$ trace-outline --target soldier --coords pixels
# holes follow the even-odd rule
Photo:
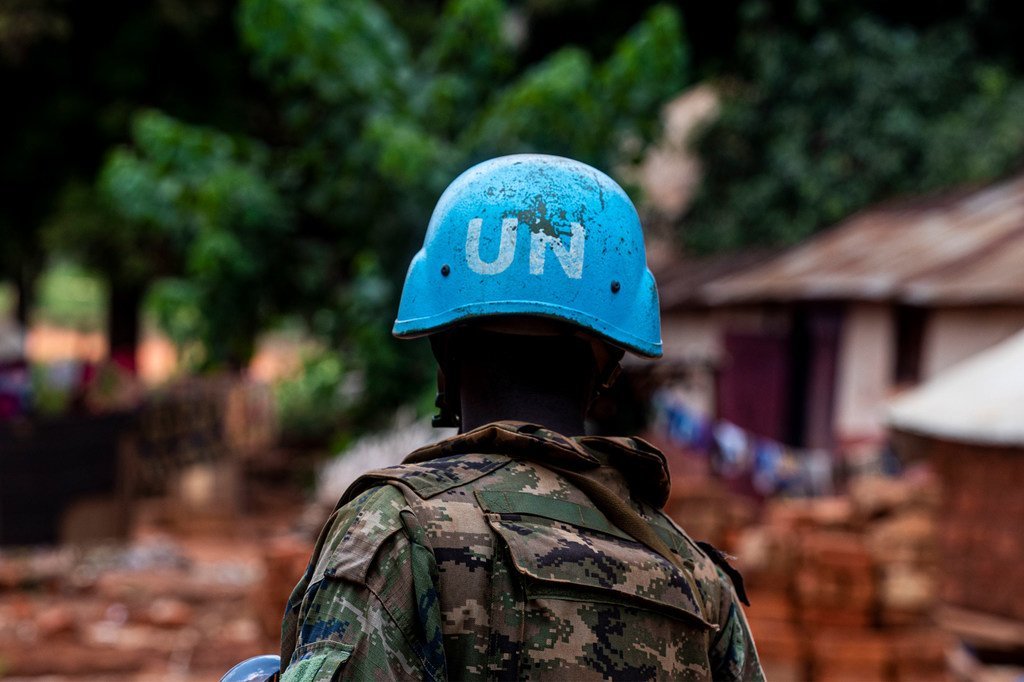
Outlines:
[[[624,350],[649,358],[662,355],[656,284],[647,266],[638,215],[624,191],[606,175],[582,163],[554,156],[518,155],[489,160],[466,171],[449,186],[435,208],[423,245],[409,269],[393,334],[400,338],[428,336],[439,364],[439,423],[459,426],[459,435],[411,453],[402,465],[365,474],[349,488],[322,532],[307,570],[289,599],[282,629],[283,680],[386,679],[680,679],[757,680],[764,679],[741,607],[742,582],[715,549],[693,541],[660,510],[670,490],[665,456],[641,439],[584,436],[584,416],[594,395],[613,381]]]

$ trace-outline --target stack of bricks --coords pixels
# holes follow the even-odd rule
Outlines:
[[[749,530],[735,548],[751,587],[750,623],[771,679],[785,680],[872,681],[896,682],[943,679],[948,640],[928,617],[937,595],[935,575],[937,568],[934,515],[936,500],[931,482],[872,478],[854,481],[847,496],[814,500],[781,500],[767,503],[764,524]]]
[[[672,486],[669,498],[664,508],[667,514],[680,523],[691,537],[709,542],[718,547],[729,547],[734,545],[738,534],[751,525],[757,518],[756,503],[751,499],[732,493],[714,479],[697,476],[677,476],[673,473]]]

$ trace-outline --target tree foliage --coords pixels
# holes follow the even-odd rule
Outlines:
[[[721,117],[706,130],[698,142],[706,173],[698,199],[682,226],[682,237],[695,249],[708,250],[755,244],[790,243],[833,224],[860,209],[893,196],[926,192],[958,184],[990,181],[1020,166],[1024,159],[1024,83],[1007,68],[980,56],[967,28],[959,22],[921,28],[894,26],[865,13],[844,24],[780,28],[768,26],[765,5],[753,4],[742,51],[742,80],[721,82],[724,99]],[[808,21],[824,20],[815,13]]]
[[[70,252],[91,267],[107,267],[111,250],[100,246],[120,246],[113,251],[130,259],[137,251],[132,244],[119,245],[87,226],[82,231],[100,239],[86,244],[69,222],[76,214],[94,223],[110,219],[95,199],[91,184],[107,148],[126,139],[129,119],[139,106],[157,107],[172,115],[236,131],[238,122],[254,120],[261,106],[237,41],[232,39],[234,0],[108,0],[99,12],[94,4],[52,0],[6,0],[0,3],[0,77],[6,106],[0,107],[0,191],[3,197],[0,210],[0,279],[16,278],[27,295],[54,242],[43,238],[42,228],[64,221],[69,242],[61,251]]]
[[[565,47],[523,72],[516,72],[515,48],[502,26],[508,9],[499,0],[453,0],[446,5],[429,44],[414,47],[381,8],[368,0],[334,3],[287,0],[249,0],[241,6],[240,26],[258,71],[279,94],[291,146],[283,154],[284,165],[299,184],[301,208],[313,218],[333,228],[349,258],[366,246],[378,253],[387,272],[404,268],[413,248],[395,249],[395,237],[405,241],[420,235],[433,202],[452,177],[472,163],[497,154],[524,151],[570,154],[608,169],[621,160],[624,138],[635,135],[639,143],[650,137],[658,116],[658,106],[685,84],[685,54],[678,16],[671,10],[659,7],[623,39],[607,62],[595,65],[583,49]]]
[[[314,333],[347,355],[343,367],[363,377],[364,401],[352,410],[361,419],[387,415],[385,408],[413,400],[431,375],[431,363],[393,342],[389,333],[404,270],[420,242],[434,202],[447,183],[470,164],[498,154],[533,151],[571,155],[609,170],[638,152],[655,133],[661,103],[685,86],[687,62],[680,21],[674,10],[659,6],[622,38],[609,58],[597,62],[582,48],[566,47],[522,70],[506,26],[508,8],[498,0],[450,0],[426,44],[414,44],[381,6],[371,0],[242,0],[237,25],[256,74],[274,94],[277,129],[261,141],[193,125],[151,110],[135,118],[131,143],[110,153],[98,180],[105,201],[132,236],[149,235],[162,244],[179,279],[163,300],[191,304],[202,312],[201,335],[211,363],[244,360],[257,329],[290,312],[304,317]],[[167,305],[165,320],[195,318],[178,315]]]
[[[165,274],[181,278],[175,290],[180,305],[192,305],[204,312],[196,328],[204,342],[207,363],[217,365],[237,363],[248,359],[256,333],[267,323],[281,298],[281,287],[269,286],[289,251],[287,238],[291,230],[291,211],[267,176],[271,156],[264,146],[249,139],[234,137],[211,129],[187,125],[156,111],[146,111],[134,118],[132,146],[114,149],[104,166],[98,182],[102,201],[116,217],[121,247],[151,240],[164,247],[159,254],[149,251],[149,273],[156,274],[155,259],[163,258]]]

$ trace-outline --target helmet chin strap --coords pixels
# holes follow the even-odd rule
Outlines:
[[[445,333],[429,336],[431,347],[438,363],[437,378],[437,394],[435,400],[435,406],[439,411],[432,419],[432,427],[437,428],[458,428],[461,424],[461,409],[457,375],[458,364],[454,357],[451,334]]]
[[[435,406],[439,409],[438,413],[432,417],[431,425],[435,428],[458,428],[461,424],[461,417],[458,406],[458,392],[453,388],[446,391],[447,382],[443,371],[439,367],[437,377],[438,390],[435,400]]]
[[[590,345],[597,370],[597,378],[594,393],[594,397],[611,387],[618,377],[621,371],[620,361],[624,355],[624,351],[590,336]]]
[[[596,399],[614,384],[621,372],[621,366],[620,362],[624,354],[623,350],[609,345],[596,339],[591,338],[591,348],[597,370],[595,374],[593,383],[590,388],[587,408],[588,412]]]

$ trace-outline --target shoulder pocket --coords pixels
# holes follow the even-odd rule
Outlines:
[[[332,682],[336,677],[350,657],[354,646],[330,641],[319,641],[302,646],[295,651],[292,662],[281,676],[281,682]]]
[[[514,568],[525,578],[523,582],[527,598],[549,598],[619,604],[652,611],[710,629],[716,628],[705,620],[692,575],[688,575],[611,524],[596,509],[521,492],[481,492],[476,493],[491,526],[507,545]]]

